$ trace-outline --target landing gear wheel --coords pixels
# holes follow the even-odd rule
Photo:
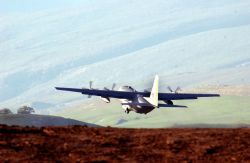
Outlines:
[[[173,105],[173,101],[169,100],[167,102],[168,105]]]
[[[127,108],[125,111],[125,113],[129,114],[130,110]]]

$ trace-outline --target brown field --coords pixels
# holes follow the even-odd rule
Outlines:
[[[42,128],[24,127],[20,127],[14,126],[10,127],[2,125],[0,128],[0,162],[53,162],[57,161],[61,162],[222,162],[250,162],[250,129],[245,128],[239,129],[133,129],[103,128],[91,128],[82,126],[62,127],[46,127]]]

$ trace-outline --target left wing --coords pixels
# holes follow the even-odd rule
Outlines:
[[[70,88],[56,87],[54,87],[58,90],[74,92],[78,92],[83,94],[96,96],[107,97],[113,98],[126,99],[132,100],[137,94],[137,92],[125,92],[121,91],[107,90],[88,89],[83,88],[83,89]]]

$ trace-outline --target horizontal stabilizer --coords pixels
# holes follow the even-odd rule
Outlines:
[[[183,108],[187,108],[187,106],[179,105],[174,105],[164,104],[160,104],[158,105],[159,109],[161,107],[174,107]]]
[[[154,106],[148,103],[120,103],[123,105],[136,106],[147,106],[151,107]]]

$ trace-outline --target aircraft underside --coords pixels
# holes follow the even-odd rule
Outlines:
[[[129,114],[130,111],[133,111],[140,114],[146,114],[150,112],[155,108],[153,107],[126,107],[125,109],[125,113]]]
[[[125,111],[125,113],[129,114],[130,111],[133,111],[140,114],[146,114],[152,111],[155,107],[151,106],[147,106],[133,105],[133,102],[129,101],[125,99],[120,99],[121,103],[129,103],[125,105],[122,104],[122,107]]]

